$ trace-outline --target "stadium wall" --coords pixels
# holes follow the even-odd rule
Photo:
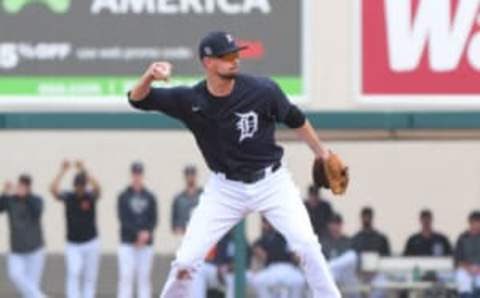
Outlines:
[[[48,194],[48,186],[58,169],[61,161],[65,158],[84,160],[89,169],[97,176],[103,187],[103,193],[97,216],[103,251],[107,253],[115,252],[118,245],[118,222],[116,216],[116,197],[128,181],[128,165],[135,160],[143,160],[146,164],[147,183],[158,196],[160,203],[160,225],[156,233],[156,251],[167,254],[173,253],[180,240],[169,232],[170,209],[172,198],[182,187],[182,168],[187,162],[199,165],[201,183],[207,179],[207,170],[195,145],[193,137],[185,131],[165,130],[160,131],[104,130],[66,130],[62,131],[44,130],[2,130],[0,134],[1,143],[0,152],[2,159],[0,170],[0,181],[12,180],[25,171],[33,174],[35,190],[45,197],[46,211],[43,219],[48,250],[52,252],[62,252],[64,245],[64,208]],[[464,230],[468,213],[479,205],[480,189],[478,182],[480,174],[480,140],[386,140],[329,141],[330,145],[348,161],[352,172],[352,186],[345,198],[332,198],[325,193],[335,208],[343,214],[347,232],[351,234],[358,229],[358,212],[363,205],[373,206],[377,213],[376,226],[390,237],[395,252],[400,252],[407,237],[417,229],[417,216],[420,209],[427,207],[432,209],[435,215],[435,225],[453,240]],[[303,193],[310,181],[311,154],[304,144],[289,141],[282,142],[286,149],[286,160],[295,180]],[[0,219],[0,250],[4,253],[8,248],[7,220],[3,215]],[[247,224],[247,230],[250,240],[258,234],[258,217],[252,217]],[[72,181],[70,176],[65,182],[64,187],[69,187]]]

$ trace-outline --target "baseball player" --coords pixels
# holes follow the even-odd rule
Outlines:
[[[41,290],[40,286],[44,267],[44,252],[43,248],[44,244],[43,235],[41,224],[41,217],[43,210],[43,200],[38,196],[31,192],[32,178],[28,175],[21,175],[18,180],[18,183],[14,192],[12,183],[6,182],[3,192],[0,196],[0,212],[6,211],[9,216],[10,240],[11,252],[8,256],[7,265],[8,275],[11,281],[22,298],[42,298],[46,297]]]
[[[229,230],[250,212],[260,212],[286,238],[290,245],[301,258],[308,282],[316,298],[341,297],[333,280],[311,225],[299,192],[286,168],[282,165],[283,149],[276,144],[274,137],[275,123],[280,121],[295,130],[298,134],[311,148],[316,158],[328,160],[330,153],[320,142],[314,130],[302,112],[290,102],[280,88],[269,78],[253,76],[239,73],[239,52],[245,48],[238,45],[230,34],[223,32],[212,32],[203,38],[199,46],[199,54],[206,78],[193,87],[151,88],[152,81],[169,79],[172,66],[167,62],[154,62],[129,93],[129,102],[134,108],[150,111],[158,111],[179,119],[191,130],[212,173],[202,193],[198,207],[194,210],[161,297],[193,297],[190,292],[191,280],[209,249]]]
[[[305,279],[296,265],[296,257],[289,249],[283,236],[274,229],[267,220],[262,219],[262,236],[254,243],[253,248],[254,254],[257,258],[261,259],[265,266],[262,270],[253,274],[251,278],[254,289],[258,298],[266,298],[275,297],[272,289],[276,287],[282,287],[286,289],[286,297],[297,298],[303,297],[303,291],[305,287]]]
[[[96,293],[96,288],[100,254],[99,253],[99,242],[97,237],[96,214],[96,207],[97,201],[100,196],[100,186],[96,180],[85,168],[81,162],[76,162],[77,172],[74,178],[74,190],[61,192],[59,188],[61,181],[68,170],[71,166],[69,162],[65,161],[62,165],[60,171],[55,178],[50,187],[51,194],[59,201],[65,204],[67,231],[66,262],[67,268],[66,286],[67,298],[94,298]]]
[[[376,229],[374,225],[374,210],[370,207],[363,207],[360,213],[361,224],[361,228],[355,235],[352,239],[352,245],[356,252],[360,254],[364,252],[375,252],[382,256],[390,256],[391,254],[390,246],[388,237],[384,234]]]
[[[383,233],[377,230],[374,224],[374,210],[370,207],[363,207],[360,213],[361,228],[352,239],[353,248],[359,257],[364,252],[375,253],[381,256],[390,256],[391,254],[390,246],[388,237]],[[388,292],[381,286],[388,282],[388,276],[381,272],[363,274],[363,279],[375,287],[370,292],[369,298],[381,298],[388,297]]]
[[[429,209],[425,209],[420,212],[419,219],[421,226],[421,228],[419,232],[412,235],[408,238],[404,251],[404,255],[409,256],[432,256],[439,257],[452,255],[452,248],[449,239],[442,233],[436,231],[433,227],[433,214]]]
[[[202,191],[201,187],[198,186],[198,182],[197,169],[194,165],[187,165],[184,169],[185,187],[182,191],[175,196],[172,207],[171,218],[171,227],[174,234],[181,235],[185,234],[186,227],[191,215],[192,211],[198,204],[199,197]]]
[[[469,225],[467,230],[459,236],[456,244],[454,257],[456,265],[455,279],[458,293],[460,298],[476,298],[480,297],[480,210],[475,210],[470,213],[468,220]]]
[[[156,197],[144,186],[144,168],[143,164],[139,162],[134,162],[131,167],[131,183],[120,195],[118,199],[118,215],[121,227],[121,243],[118,254],[119,278],[117,296],[119,298],[132,298],[134,279],[137,281],[137,294],[139,298],[151,298],[151,272],[154,253],[153,248],[153,233],[157,223],[157,206]]]

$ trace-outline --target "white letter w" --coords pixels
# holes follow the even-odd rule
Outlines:
[[[456,69],[464,51],[479,9],[480,0],[459,0],[456,15],[453,16],[451,0],[420,0],[416,14],[413,13],[411,0],[385,0],[385,12],[387,27],[387,35],[390,66],[393,71],[400,72],[411,71],[417,68],[428,43],[428,50],[429,63],[432,70],[438,72],[444,72]]]

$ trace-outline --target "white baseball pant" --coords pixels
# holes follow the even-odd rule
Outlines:
[[[7,264],[8,276],[11,281],[22,298],[43,298],[45,296],[41,290],[41,282],[45,260],[45,255],[43,249],[39,249],[29,253],[12,253],[8,255]]]
[[[200,266],[209,249],[228,231],[248,214],[252,212],[258,212],[265,216],[275,229],[282,233],[292,249],[299,256],[306,275],[307,282],[315,298],[337,298],[341,297],[332,277],[318,241],[314,233],[300,194],[287,170],[283,167],[272,173],[268,170],[265,178],[255,183],[246,183],[228,180],[223,174],[212,174],[200,198],[198,207],[194,210],[181,245],[177,253],[168,278],[160,298],[190,298],[192,280],[188,278],[178,278],[178,272],[188,271],[192,277]]]
[[[293,298],[301,298],[305,289],[305,278],[300,270],[291,263],[283,262],[275,263],[268,266],[264,269],[254,274],[252,278],[255,291],[258,298],[272,298],[276,296],[272,290],[277,287],[281,287],[285,289],[287,293],[286,297]]]
[[[68,242],[66,249],[66,257],[67,273],[66,284],[67,298],[95,298],[100,257],[99,247],[99,243],[98,239],[93,239],[93,240],[80,244]],[[83,279],[83,284],[81,287],[81,279]]]
[[[135,280],[137,287],[137,294],[138,298],[151,298],[151,274],[154,251],[152,245],[139,247],[129,244],[121,244],[118,253],[118,263],[119,273],[117,293],[117,298],[133,298],[133,287]]]
[[[476,289],[480,289],[480,274],[476,275],[473,275],[466,270],[462,268],[458,268],[456,272],[455,277],[458,293],[473,293],[475,288]]]

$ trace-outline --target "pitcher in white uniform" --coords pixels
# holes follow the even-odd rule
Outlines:
[[[154,62],[129,93],[129,101],[132,106],[141,110],[162,112],[183,122],[193,134],[211,172],[210,178],[201,197],[198,207],[194,210],[161,297],[194,297],[191,293],[192,278],[210,248],[228,231],[248,214],[252,212],[259,212],[286,238],[290,246],[300,258],[309,285],[316,298],[338,298],[340,294],[333,280],[314,233],[300,194],[287,169],[282,165],[283,149],[275,143],[274,133],[276,123],[283,123],[296,132],[312,149],[312,157],[327,159],[330,153],[321,143],[305,115],[289,101],[277,84],[269,78],[253,76],[239,73],[239,52],[245,48],[238,45],[230,34],[223,32],[212,32],[201,40],[198,53],[207,78],[193,87],[151,88],[151,82],[158,80],[168,80],[172,65],[167,62]]]

